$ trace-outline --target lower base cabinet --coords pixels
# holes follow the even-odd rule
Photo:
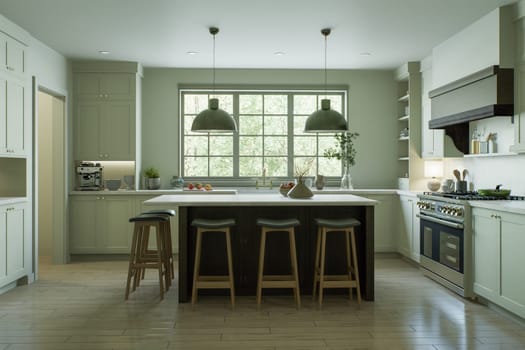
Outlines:
[[[388,194],[384,195],[371,195],[367,194],[361,196],[366,198],[378,201],[378,203],[374,208],[374,226],[375,230],[374,237],[374,252],[393,252],[397,251],[396,230],[398,229],[392,225],[393,219],[394,200],[395,200],[397,196]]]
[[[95,196],[91,195],[79,195],[71,197],[70,228],[70,253],[75,254],[110,254],[129,253],[131,245],[132,227],[128,219],[134,215],[134,203],[133,198],[127,195],[99,195]]]
[[[419,263],[420,249],[420,226],[418,214],[419,210],[416,204],[417,202],[417,197],[400,195],[399,200],[398,226],[398,237],[397,241],[398,245],[398,252],[407,257]]]
[[[27,275],[30,268],[28,258],[31,251],[30,247],[26,246],[27,235],[29,231],[27,216],[26,203],[20,203],[9,205],[0,205],[0,288],[17,280]]]
[[[523,268],[525,264],[525,255],[522,250],[525,245],[525,215],[521,215],[481,208],[473,208],[473,217],[474,293],[520,316],[525,319],[525,280],[523,276]]]

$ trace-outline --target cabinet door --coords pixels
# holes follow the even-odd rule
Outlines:
[[[472,213],[473,215],[473,240],[474,272],[474,292],[479,295],[491,300],[495,300],[499,297],[500,275],[500,222],[495,217],[492,211],[478,208],[474,208]]]
[[[501,219],[501,296],[503,305],[512,311],[518,314],[522,317],[525,317],[525,280],[523,270],[525,263],[525,254],[523,254],[523,247],[525,247],[525,216],[506,213],[499,213],[497,214]]]
[[[100,197],[92,196],[79,196],[71,198],[70,221],[70,249],[71,253],[96,253],[98,248],[97,243],[97,233],[99,226],[99,220],[97,207]]]
[[[25,87],[16,80],[8,79],[6,86],[7,107],[6,110],[6,141],[8,153],[20,154],[24,154],[25,150],[24,118],[25,103],[24,98]]]
[[[99,122],[100,141],[99,150],[105,160],[134,160],[135,148],[135,110],[134,103],[130,102],[104,102],[102,116]]]
[[[98,99],[103,98],[100,85],[101,83],[101,74],[85,73],[75,73],[74,84],[75,92],[74,92],[77,99]]]
[[[99,235],[100,248],[107,253],[129,253],[131,248],[132,226],[129,222],[129,218],[133,216],[134,208],[134,199],[130,196],[105,196],[101,202],[103,205],[103,217],[100,221],[103,227],[98,233]]]
[[[7,278],[7,248],[6,244],[7,240],[7,214],[6,207],[1,206],[0,209],[0,287],[4,284]]]
[[[1,32],[0,33],[0,71],[6,71],[7,69],[7,36]]]
[[[411,257],[412,238],[413,226],[413,199],[406,197],[400,197],[400,213],[399,218],[398,245],[398,251],[402,254],[407,257]]]
[[[90,101],[92,102],[77,102],[75,110],[76,110],[75,127],[75,148],[76,160],[103,160],[103,156],[99,150],[100,137],[99,128],[99,124],[102,112],[102,107],[99,102]]]
[[[419,209],[413,201],[412,218],[412,224],[411,255],[411,259],[419,263],[420,259],[420,226]]]
[[[123,73],[113,73],[109,74],[104,74],[101,79],[101,92],[105,98],[112,100],[130,100],[135,98],[135,74]]]
[[[6,67],[8,71],[17,75],[23,76],[25,72],[25,58],[26,46],[14,39],[7,37],[6,44]]]
[[[7,81],[0,75],[0,153],[7,153],[7,110],[6,91]]]
[[[24,216],[25,212],[24,207],[20,205],[16,205],[6,209],[6,265],[7,275],[14,280],[24,274],[24,240],[25,242],[24,235],[25,231],[24,224],[25,223]]]

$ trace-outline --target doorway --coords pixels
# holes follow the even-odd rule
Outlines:
[[[65,153],[65,109],[65,97],[56,95],[50,92],[39,89],[37,93],[36,128],[36,145],[35,150],[36,158],[35,163],[37,200],[35,214],[37,218],[37,232],[35,260],[58,264],[66,263],[65,247],[66,217],[65,202],[66,198]]]

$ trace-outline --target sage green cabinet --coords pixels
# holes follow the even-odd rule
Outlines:
[[[75,97],[84,100],[95,100],[99,101],[116,100],[134,100],[136,95],[136,77],[134,74],[124,73],[75,73]]]
[[[73,254],[117,254],[122,253],[129,254],[131,245],[132,226],[129,222],[129,218],[134,215],[134,202],[130,196],[108,195],[79,195],[71,197],[70,222],[70,252]]]
[[[474,277],[474,292],[492,302],[520,316],[525,318],[525,280],[523,276],[523,266],[525,266],[525,256],[522,251],[525,244],[525,216],[506,212],[482,208],[473,208],[473,235]]]
[[[75,106],[76,123],[75,124],[75,146],[77,160],[134,160],[135,156],[135,102],[123,101],[78,101]]]
[[[26,247],[26,236],[29,232],[29,227],[26,227],[28,221],[26,217],[26,203],[17,203],[19,204],[0,205],[0,288],[17,280],[27,274],[26,258],[31,251],[30,247]]]
[[[73,64],[74,76],[74,159],[78,161],[83,160],[108,161],[135,161],[137,149],[136,143],[137,135],[136,127],[140,112],[136,106],[140,106],[140,65],[127,62],[79,62]]]
[[[0,75],[0,155],[13,156],[23,156],[27,153],[25,129],[26,125],[25,116],[26,112],[26,101],[27,89],[24,81],[12,76],[11,74]]]
[[[417,197],[411,196],[400,195],[399,200],[398,231],[398,252],[407,257],[419,263],[420,249],[420,224],[418,215],[419,210],[416,204],[417,202]]]

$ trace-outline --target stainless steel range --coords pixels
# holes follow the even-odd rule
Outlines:
[[[471,220],[471,210],[468,200],[525,200],[525,197],[519,196],[500,197],[482,196],[475,192],[461,193],[431,193],[421,194],[417,203],[420,210],[420,265],[424,274],[456,292],[464,297],[473,297],[472,239]]]

